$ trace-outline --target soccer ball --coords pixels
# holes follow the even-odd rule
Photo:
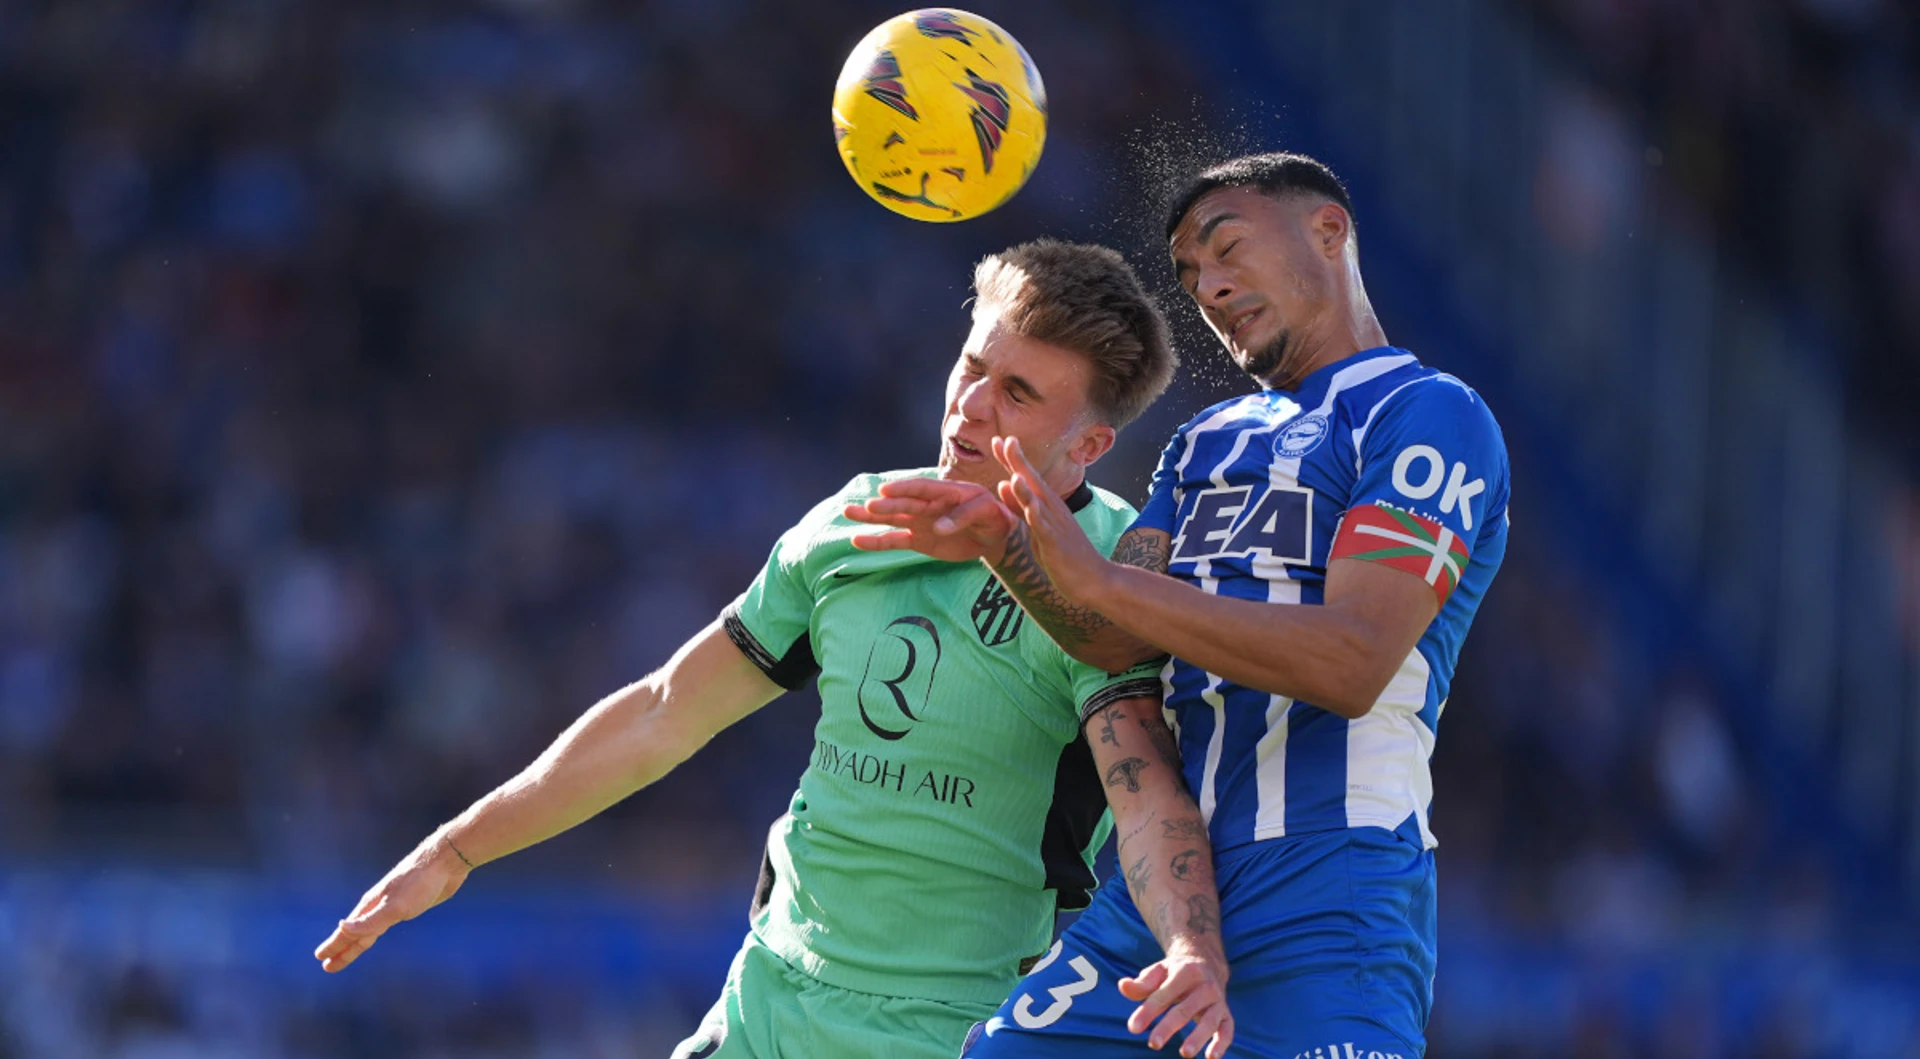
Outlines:
[[[1045,138],[1046,98],[1040,75],[1027,53],[1011,35],[981,16],[952,9],[927,9],[904,13],[878,26],[855,47],[838,78],[833,103],[834,136],[841,157],[859,187],[892,211],[919,220],[943,222],[974,218],[1001,205],[1023,186],[1040,158]]]

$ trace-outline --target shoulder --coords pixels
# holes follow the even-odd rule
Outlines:
[[[1218,428],[1240,419],[1263,416],[1265,408],[1265,401],[1261,393],[1250,393],[1227,399],[1205,409],[1194,416],[1176,431],[1176,438],[1193,432]]]
[[[846,506],[865,502],[878,496],[882,485],[890,481],[906,478],[932,476],[935,469],[918,469],[857,474],[837,490],[817,503],[783,535],[783,547],[791,552],[808,550],[818,542],[835,535],[834,531],[860,526],[845,518],[843,511]]]
[[[1364,452],[1369,436],[1403,437],[1410,433],[1476,437],[1500,443],[1500,427],[1485,401],[1472,387],[1455,376],[1429,368],[1421,367],[1383,380],[1386,385],[1365,394],[1358,394],[1349,411],[1354,446]]]
[[[1137,510],[1128,502],[1110,491],[1091,485],[1092,499],[1075,514],[1075,518],[1087,532],[1089,537],[1104,550],[1110,551],[1113,545],[1138,516]]]

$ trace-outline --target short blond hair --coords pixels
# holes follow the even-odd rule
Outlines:
[[[1023,243],[984,258],[976,267],[972,284],[977,296],[972,310],[977,321],[992,313],[1014,333],[1084,355],[1095,370],[1088,397],[1100,421],[1119,429],[1132,421],[1166,390],[1178,365],[1165,318],[1129,264],[1118,252],[1103,246],[1043,239]]]

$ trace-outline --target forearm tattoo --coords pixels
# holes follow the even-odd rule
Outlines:
[[[1187,881],[1191,876],[1201,852],[1197,849],[1187,849],[1174,856],[1169,865],[1173,877],[1181,881]]]
[[[1116,763],[1107,770],[1105,782],[1108,787],[1114,787],[1124,784],[1128,791],[1135,793],[1140,792],[1139,774],[1149,765],[1143,758],[1131,757]]]
[[[1218,933],[1220,923],[1217,899],[1204,894],[1196,894],[1188,897],[1188,928],[1197,934]]]
[[[1116,721],[1124,721],[1128,716],[1120,706],[1111,706],[1101,711],[1102,723],[1100,731],[1100,743],[1117,746],[1119,742],[1115,730]]]
[[[1183,772],[1182,759],[1176,742],[1171,731],[1163,718],[1149,716],[1140,718],[1139,723],[1151,741],[1162,763],[1168,766],[1179,777]]]
[[[1060,594],[1032,549],[1030,532],[1024,522],[1016,525],[1008,541],[1006,551],[997,573],[1005,587],[1061,647],[1071,648],[1085,645],[1112,623],[1094,610],[1071,603]]]
[[[1197,839],[1206,837],[1207,833],[1204,823],[1200,819],[1190,817],[1162,821],[1164,836],[1171,838],[1181,837]]]
[[[1170,562],[1170,539],[1161,534],[1140,530],[1129,530],[1120,538],[1111,557],[1114,562],[1163,574],[1168,571]]]
[[[1124,875],[1130,891],[1138,899],[1143,898],[1146,893],[1146,888],[1151,878],[1152,872],[1147,855],[1142,854],[1125,870]]]

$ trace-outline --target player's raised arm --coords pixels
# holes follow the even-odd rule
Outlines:
[[[394,925],[417,916],[455,894],[473,868],[552,837],[597,814],[666,774],[726,727],[777,697],[783,690],[740,650],[717,620],[683,646],[663,668],[603,699],[577,720],[533,763],[428,837],[363,896],[350,915],[314,952],[325,970],[334,973],[348,966]]]
[[[890,482],[881,488],[882,496],[844,510],[849,519],[891,529],[854,538],[855,545],[867,550],[912,550],[946,561],[984,560],[1026,610],[1071,657],[1114,674],[1164,653],[1108,620],[1105,616],[1070,601],[1052,583],[1047,559],[1037,553],[1035,540],[1017,512],[984,486],[960,481],[915,478]],[[1134,528],[1125,533],[1116,544],[1112,560],[1157,573],[1166,573],[1169,536],[1153,528]],[[1073,534],[1093,560],[1101,558],[1060,497],[1047,493],[1052,502],[1045,515],[1057,523],[1047,542]]]
[[[1166,956],[1118,985],[1124,996],[1141,1003],[1127,1021],[1131,1033],[1149,1032],[1149,1046],[1160,1049],[1190,1022],[1193,1026],[1179,1054],[1219,1059],[1233,1041],[1234,1023],[1226,1001],[1228,970],[1220,928],[1219,904],[1206,822],[1183,782],[1177,745],[1164,719],[1158,696],[1120,700],[1097,711],[1086,722],[1085,733],[1115,818],[1119,859],[1131,897]]]

